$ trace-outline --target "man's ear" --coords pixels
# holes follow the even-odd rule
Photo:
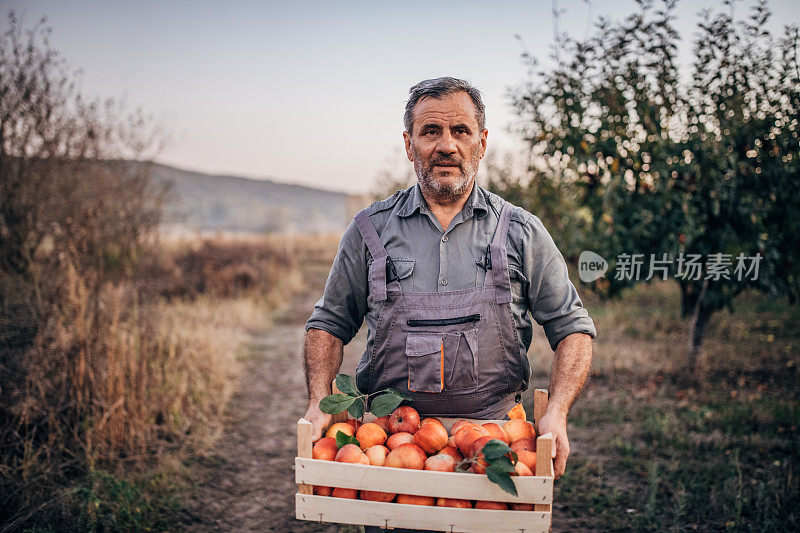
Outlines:
[[[484,129],[480,134],[481,149],[481,153],[480,157],[481,159],[484,157],[486,150],[487,145],[488,129]]]
[[[413,153],[411,145],[412,145],[412,138],[410,133],[404,130],[403,135],[405,148],[408,160],[413,162]]]

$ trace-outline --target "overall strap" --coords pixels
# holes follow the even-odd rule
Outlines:
[[[387,282],[386,275],[388,255],[366,211],[362,210],[355,217],[355,223],[373,259],[369,269],[370,290],[376,301],[384,301],[387,297]]]
[[[505,244],[507,237],[510,219],[513,207],[509,202],[505,202],[500,210],[499,221],[492,241],[489,246],[490,262],[491,267],[487,272],[485,285],[493,284],[495,291],[495,297],[496,303],[509,303],[513,300],[511,291],[508,265],[507,252]]]

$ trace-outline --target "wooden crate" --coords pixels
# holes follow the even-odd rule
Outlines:
[[[513,476],[518,493],[516,497],[502,490],[483,474],[424,471],[361,465],[312,459],[312,427],[310,422],[300,418],[298,422],[298,455],[295,461],[295,475],[299,489],[296,495],[296,518],[301,520],[378,526],[386,529],[404,528],[459,532],[480,532],[484,531],[524,533],[550,531],[553,487],[552,439],[550,433],[537,437],[537,461],[534,476]],[[468,509],[424,506],[356,500],[313,495],[312,485],[327,486],[386,492],[463,499],[535,504],[534,511]],[[534,393],[534,422],[538,432],[538,423],[546,408],[547,390],[537,389]],[[440,418],[449,432],[456,419]],[[343,416],[334,417],[334,423],[347,417]],[[484,424],[490,420],[475,421]]]

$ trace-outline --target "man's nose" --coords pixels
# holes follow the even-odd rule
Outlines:
[[[454,139],[452,135],[446,130],[441,136],[437,145],[437,151],[441,153],[448,154],[452,154],[457,152],[457,147]]]

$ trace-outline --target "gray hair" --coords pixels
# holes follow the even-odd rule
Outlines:
[[[485,129],[485,107],[482,100],[480,91],[467,81],[450,77],[440,77],[440,78],[424,80],[411,87],[409,91],[410,95],[406,105],[404,116],[404,126],[406,131],[411,133],[413,126],[413,111],[418,102],[424,98],[429,97],[440,99],[445,96],[459,92],[465,92],[471,97],[476,109],[476,118],[481,132]]]

